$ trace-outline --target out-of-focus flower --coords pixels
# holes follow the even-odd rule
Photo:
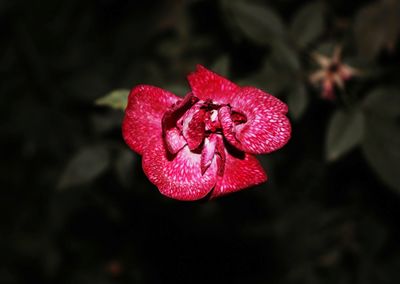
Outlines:
[[[291,130],[290,122],[285,115],[288,110],[287,105],[271,95],[253,87],[240,87],[219,75],[208,70],[202,66],[198,66],[196,71],[187,77],[192,90],[184,99],[180,98],[169,92],[153,86],[141,85],[134,88],[130,93],[123,123],[123,135],[127,144],[137,153],[143,155],[142,162],[144,171],[150,181],[156,185],[161,193],[172,198],[182,200],[198,200],[209,194],[211,198],[226,194],[265,182],[267,177],[262,167],[253,154],[269,153],[283,147],[290,138]]]
[[[111,275],[111,276],[116,277],[120,276],[123,271],[123,267],[120,261],[116,260],[110,260],[105,266],[105,271]]]
[[[317,71],[311,74],[309,78],[311,83],[322,88],[322,97],[325,99],[331,100],[335,99],[335,87],[338,87],[339,89],[343,89],[346,81],[357,75],[359,75],[359,71],[352,67],[343,63],[341,59],[341,47],[337,46],[335,49],[331,58],[318,53],[314,53],[313,57],[318,64],[322,67]]]

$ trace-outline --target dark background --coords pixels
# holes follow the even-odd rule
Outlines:
[[[213,1],[154,1],[78,0],[4,1],[0,2],[0,40],[1,212],[1,240],[0,283],[308,283],[400,283],[400,202],[399,59],[399,0],[372,1]],[[289,104],[293,131],[290,143],[275,153],[259,157],[270,178],[266,184],[212,201],[180,202],[163,197],[143,174],[140,157],[130,151],[121,137],[122,111],[95,104],[95,100],[116,89],[129,89],[140,83],[160,86],[182,96],[189,90],[184,77],[200,63],[240,84],[250,84],[270,92]],[[335,90],[336,100],[328,101],[321,98],[321,87],[309,84],[308,76],[320,68],[312,59],[313,51],[331,57],[333,47],[343,46],[343,62],[361,70],[363,74],[346,82],[344,90]]]

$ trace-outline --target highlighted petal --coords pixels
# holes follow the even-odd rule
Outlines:
[[[142,164],[145,173],[151,182],[156,185],[161,193],[171,198],[188,201],[201,199],[207,195],[215,185],[216,181],[217,166],[214,159],[206,171],[202,175],[201,168],[201,154],[194,153],[186,146],[173,157],[165,148],[161,140],[159,140],[146,150],[143,156]]]
[[[194,97],[190,92],[183,100],[179,101],[166,111],[162,118],[163,137],[165,141],[167,148],[171,154],[175,154],[186,145],[186,142],[180,131],[177,124],[178,122],[188,109],[190,109],[192,106],[198,99]]]
[[[228,106],[224,106],[219,109],[218,115],[219,119],[225,139],[233,146],[242,151],[242,147],[240,143],[236,138],[235,133],[235,126],[231,116],[231,111],[229,107]]]
[[[180,98],[169,92],[156,87],[145,85],[139,85],[131,90],[128,100],[128,104],[125,111],[125,115],[122,126],[123,137],[130,148],[139,154],[142,154],[148,146],[152,146],[155,140],[161,140],[161,135],[162,131],[161,126],[161,120],[166,109],[170,107],[180,99]]]
[[[210,137],[205,139],[204,146],[202,150],[201,157],[201,170],[203,174],[208,168],[211,164],[213,160],[216,148],[217,142],[217,136],[215,135],[211,135]]]
[[[171,128],[164,132],[164,140],[167,148],[171,154],[175,154],[180,150],[187,144],[186,141],[182,135],[180,130],[176,128]]]
[[[203,141],[205,134],[205,115],[206,113],[204,109],[197,108],[193,107],[192,109],[188,111],[188,115],[184,118],[183,127],[183,135],[185,138],[190,149],[191,150],[198,148]]]
[[[234,127],[235,137],[240,143],[240,149],[248,153],[256,154],[269,153],[283,147],[288,141],[291,135],[291,128],[289,120],[285,115],[288,109],[286,104],[273,96],[258,89],[251,87],[243,87],[237,94],[231,104],[233,111],[237,111],[245,115],[247,120],[246,122],[239,124]],[[238,145],[233,144],[231,144],[236,147]]]
[[[223,77],[211,71],[200,65],[197,65],[197,70],[194,72],[188,75],[188,80],[192,90],[195,96],[205,101],[210,99],[214,102],[221,104],[225,104],[229,103],[234,96],[236,92],[240,89],[237,85]]]
[[[217,138],[216,153],[218,154],[217,159],[218,172],[216,173],[220,176],[221,176],[224,174],[226,157],[225,145],[222,137],[218,135]]]
[[[260,184],[266,182],[267,176],[264,170],[256,158],[252,155],[242,152],[235,153],[226,151],[225,168],[223,176],[219,177],[216,185],[211,195],[211,198],[214,198]]]

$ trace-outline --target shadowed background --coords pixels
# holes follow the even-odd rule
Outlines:
[[[1,242],[0,283],[222,283],[398,283],[400,276],[399,218],[400,214],[400,128],[399,55],[400,5],[398,0],[366,1],[259,1],[255,0],[213,1],[152,1],[104,0],[28,1],[0,1],[0,46],[1,206]],[[118,89],[122,93],[140,83],[162,87],[182,96],[189,90],[185,77],[197,64],[202,64],[240,84],[260,87],[288,103],[293,132],[291,142],[275,153],[259,157],[270,179],[266,184],[212,201],[180,202],[164,198],[143,174],[140,157],[131,152],[123,141],[120,128],[123,112],[110,101],[98,106],[95,101]],[[321,98],[321,86],[309,84],[309,76],[321,67],[311,57],[316,53],[331,57],[336,46],[342,46],[342,62],[360,70],[362,75],[345,82],[344,89],[335,88],[336,100],[330,101]]]

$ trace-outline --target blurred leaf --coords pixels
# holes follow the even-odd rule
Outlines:
[[[326,157],[328,161],[333,161],[335,160],[347,152],[355,146],[361,142],[362,134],[363,136],[364,120],[363,115],[360,111],[356,110],[349,112],[341,110],[337,110],[334,114],[329,124],[327,132],[326,143]]]
[[[338,44],[333,41],[325,41],[321,43],[315,48],[315,52],[323,54],[327,56],[331,57],[333,53],[335,48],[337,45]]]
[[[177,58],[182,52],[183,45],[181,40],[178,38],[168,38],[157,45],[157,53],[167,58]]]
[[[82,185],[89,182],[93,180],[103,173],[108,166],[110,161],[109,153],[105,147],[101,145],[98,146],[85,148],[76,153],[68,163],[60,179],[58,186],[59,189],[63,189],[71,187],[76,186]]]
[[[284,92],[296,88],[299,80],[299,72],[301,69],[301,65],[297,54],[293,49],[283,42],[273,42],[272,49],[270,56],[265,61],[262,69],[251,76],[242,81],[241,84],[246,85],[252,85],[264,89],[275,96],[279,96]]]
[[[364,99],[363,106],[367,111],[371,111],[375,113],[379,114],[383,116],[393,117],[400,116],[400,90],[393,88],[385,87],[387,88],[378,88],[374,90]]]
[[[356,17],[354,26],[356,43],[361,55],[370,58],[376,55],[382,48],[385,43],[385,27],[382,23],[383,18],[385,17],[384,12],[379,2],[375,2],[360,10]]]
[[[307,93],[306,89],[303,83],[299,82],[290,92],[288,96],[288,102],[289,112],[295,119],[299,119],[303,114],[308,105],[309,101],[309,97]]]
[[[229,57],[226,55],[225,55],[218,58],[211,67],[211,69],[212,71],[224,76],[228,76],[229,68]]]
[[[299,10],[292,21],[290,28],[290,33],[295,42],[299,45],[298,46],[303,48],[315,40],[323,33],[324,29],[324,7],[323,3],[317,1],[305,5]]]
[[[287,44],[283,42],[275,42],[272,47],[273,49],[271,54],[270,59],[273,60],[279,69],[284,69],[287,73],[288,69],[295,72],[301,70],[301,65],[298,54],[297,53],[292,47]]]
[[[92,126],[94,131],[102,133],[110,131],[121,127],[121,124],[123,119],[124,113],[122,112],[108,111],[110,112],[102,113],[95,113],[90,117],[91,123]]]
[[[271,62],[267,60],[262,70],[253,74],[253,75],[239,82],[240,85],[245,85],[254,86],[263,89],[269,93],[273,94],[275,96],[279,96],[279,94],[283,92],[288,86],[287,81],[287,74],[282,73],[281,70],[277,70],[271,63]]]
[[[119,151],[115,160],[114,165],[116,176],[123,186],[128,187],[130,186],[132,181],[133,175],[134,170],[135,172],[135,167],[136,155],[131,151],[127,148],[125,147]]]
[[[94,102],[98,105],[104,106],[108,106],[115,109],[125,110],[127,103],[127,99],[129,94],[129,90],[125,89],[119,89],[111,92],[103,97],[99,98]]]
[[[400,26],[399,21],[400,5],[400,1],[381,1],[369,4],[360,10],[355,19],[354,30],[356,43],[360,54],[368,59],[371,59],[379,53],[383,48],[393,48],[396,42],[399,32]]]
[[[400,165],[400,128],[396,120],[380,116],[374,113],[367,113],[365,121],[366,120],[365,134],[362,145],[363,152],[368,162],[382,180],[390,187],[397,190],[400,194],[400,177],[399,173]]]
[[[269,44],[275,39],[284,37],[285,29],[281,19],[274,11],[263,5],[261,5],[244,1],[233,1],[226,5],[232,14],[234,21],[246,36],[255,42],[261,44]]]
[[[363,143],[363,151],[367,160],[371,166],[377,173],[383,181],[391,187],[400,190],[400,178],[397,171],[400,167],[400,128],[397,120],[400,115],[400,93],[398,89],[387,87],[381,87],[374,90],[364,99],[363,103],[366,119],[366,134]]]

